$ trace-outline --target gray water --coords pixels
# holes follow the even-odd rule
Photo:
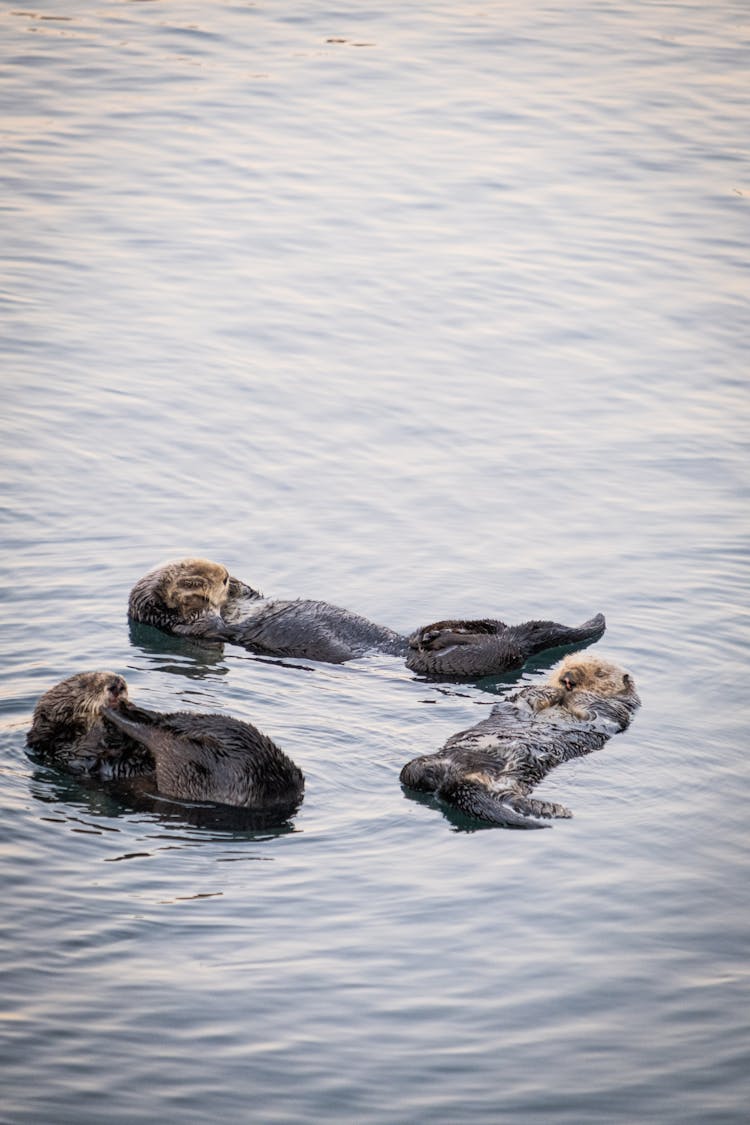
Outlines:
[[[747,501],[750,20],[746,3],[519,3],[137,3],[52,0],[29,10],[1,5],[3,450],[2,825],[3,840],[3,1122],[524,1123],[745,1122],[750,1088],[748,1017]],[[160,561],[187,554],[210,556],[268,594],[328,599],[404,632],[442,616],[552,617],[572,625],[604,611],[609,628],[595,650],[632,670],[644,703],[631,728],[596,754],[554,770],[537,792],[574,810],[548,832],[471,829],[400,789],[400,766],[481,718],[507,685],[541,679],[556,653],[505,679],[458,686],[419,683],[395,657],[369,656],[342,667],[262,660],[242,650],[130,635],[124,609],[131,584]],[[256,723],[305,770],[306,800],[284,829],[256,833],[197,823],[188,808],[143,809],[28,760],[24,740],[36,698],[65,675],[99,667],[124,673],[137,702],[162,709],[220,710]]]

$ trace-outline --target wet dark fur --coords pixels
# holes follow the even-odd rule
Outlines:
[[[630,675],[607,662],[569,657],[545,684],[523,688],[512,693],[494,707],[486,720],[452,736],[438,752],[413,759],[402,768],[400,779],[405,787],[435,794],[442,802],[474,819],[508,827],[545,827],[533,818],[568,817],[573,815],[561,805],[529,797],[530,792],[555,765],[601,748],[612,734],[625,730],[640,702]],[[574,666],[587,672],[577,680],[568,670]],[[600,689],[591,686],[598,682]]]
[[[302,800],[305,779],[296,765],[267,737],[250,724],[228,716],[187,712],[161,713],[139,708],[128,702],[125,680],[110,672],[79,673],[49,690],[38,702],[26,744],[38,756],[63,766],[73,772],[104,780],[148,778],[161,795],[181,800],[209,801],[244,808],[279,808],[288,812]]]
[[[512,626],[498,620],[484,619],[471,621],[447,620],[422,628],[410,638],[410,650],[406,663],[410,670],[432,677],[456,677],[479,678],[521,668],[530,656],[545,650],[567,645],[588,643],[599,638],[605,632],[605,618],[600,614],[578,627],[567,627],[551,621],[536,620]]]
[[[513,627],[492,619],[473,621],[443,621],[422,628],[408,638],[342,608],[321,601],[266,599],[256,590],[232,576],[221,565],[195,558],[165,564],[141,578],[131,591],[128,612],[132,621],[150,625],[172,634],[235,643],[261,655],[287,657],[341,663],[373,650],[405,657],[408,669],[425,675],[450,678],[476,678],[520,668],[530,655],[548,648],[589,642],[602,636],[606,624],[600,614],[576,629],[548,621],[534,621]]]
[[[208,801],[238,807],[266,808],[277,806],[287,809],[301,801],[304,787],[303,773],[270,739],[248,723],[221,714],[199,714],[190,712],[160,713],[134,709],[132,714],[127,706],[116,711],[105,711],[106,717],[123,732],[142,742],[155,760],[157,790],[166,796],[185,800]]]

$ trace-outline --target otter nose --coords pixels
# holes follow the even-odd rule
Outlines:
[[[118,696],[124,694],[127,690],[127,686],[123,677],[115,676],[110,683],[109,689],[113,695]]]
[[[576,680],[569,674],[565,674],[561,679],[562,685],[568,690],[573,690],[576,685]]]

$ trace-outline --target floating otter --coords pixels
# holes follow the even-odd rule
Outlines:
[[[449,678],[478,678],[520,668],[530,655],[550,648],[596,641],[605,630],[605,618],[600,614],[574,629],[549,621],[533,621],[511,627],[498,620],[443,621],[424,627],[408,638],[346,610],[322,601],[267,599],[258,591],[230,575],[225,567],[205,559],[189,558],[165,564],[142,577],[131,590],[128,611],[132,621],[150,625],[171,634],[239,644],[260,655],[303,658],[337,664],[374,651],[405,657],[408,669],[425,675]]]
[[[223,715],[186,712],[161,713],[139,708],[128,702],[126,681],[110,671],[77,674],[50,689],[37,703],[26,744],[40,755],[61,764],[74,772],[106,780],[148,777],[161,795],[180,800],[208,801],[240,808],[276,809],[287,814],[303,799],[304,774],[270,739],[248,723]]]
[[[533,818],[569,817],[573,814],[561,805],[528,797],[531,790],[555,765],[601,748],[612,734],[625,730],[640,702],[630,674],[605,661],[582,658],[575,654],[567,657],[544,684],[526,687],[512,693],[494,707],[487,718],[470,728],[452,736],[438,752],[413,759],[403,767],[399,778],[405,787],[434,794],[445,804],[479,820],[502,826],[535,828],[548,827]]]
[[[311,659],[331,663],[341,663],[372,650],[402,655],[406,649],[406,641],[393,630],[379,626],[358,615],[321,601],[266,599],[260,592],[231,576],[223,566],[204,559],[187,558],[166,564],[142,577],[131,591],[128,610],[131,619],[177,635],[237,643],[260,654]]]

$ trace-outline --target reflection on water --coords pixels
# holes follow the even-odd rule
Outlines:
[[[143,653],[152,655],[163,661],[167,655],[173,655],[178,659],[169,669],[178,673],[199,678],[205,674],[205,668],[225,674],[227,668],[216,668],[223,662],[224,646],[220,642],[173,637],[151,626],[136,623],[129,619],[128,628],[131,644],[140,649]]]
[[[72,831],[87,831],[93,834],[118,830],[105,822],[125,818],[130,822],[137,813],[136,824],[179,830],[187,828],[201,829],[201,839],[211,839],[211,833],[221,833],[216,839],[223,839],[229,834],[251,840],[260,834],[260,838],[267,839],[294,831],[294,809],[279,823],[278,813],[205,803],[173,800],[154,792],[149,792],[140,779],[133,779],[130,783],[105,783],[91,778],[73,778],[50,769],[37,767],[30,780],[29,790],[32,797],[45,804],[52,804],[66,810],[64,821],[86,827],[73,827]],[[81,821],[80,812],[97,818],[96,823]],[[69,815],[67,811],[72,808],[79,811]]]
[[[225,675],[229,670],[223,665],[224,645],[216,642],[173,637],[151,626],[144,625],[128,620],[130,643],[146,654],[153,654],[155,667],[163,671],[198,679],[211,675]],[[290,667],[302,671],[314,672],[314,667],[300,664],[288,658],[284,660],[247,653],[246,659],[282,667]],[[165,663],[165,655],[172,653],[177,659],[172,663]],[[189,664],[186,658],[193,658]]]
[[[434,794],[417,792],[417,791],[402,787],[403,796],[407,799],[440,812],[445,819],[455,832],[470,833],[480,832],[498,827],[488,823],[484,823],[466,815],[459,810],[443,804]],[[502,830],[513,830],[517,827],[520,831],[551,826],[540,822],[534,823],[530,822],[527,826],[518,826],[510,825],[504,826]]]
[[[230,1121],[316,1122],[567,1125],[745,1122],[747,1097],[746,738],[747,564],[747,17],[738,5],[540,4],[360,6],[82,3],[0,11],[5,102],[0,310],[4,367],[0,710],[4,898],[3,1113],[13,1125]],[[572,805],[576,815],[547,833],[478,829],[399,786],[400,767],[476,722],[509,686],[542,678],[561,653],[540,654],[515,675],[459,685],[416,680],[399,660],[376,653],[341,667],[294,664],[127,626],[127,593],[157,558],[211,556],[281,598],[323,598],[407,634],[420,623],[448,617],[581,621],[601,610],[608,629],[595,651],[632,670],[645,704],[636,724],[605,749],[545,777],[538,795]],[[29,761],[23,741],[37,697],[68,674],[98,667],[120,671],[143,706],[231,713],[268,733],[306,773],[305,803],[280,827],[218,823],[216,810],[75,780]]]

